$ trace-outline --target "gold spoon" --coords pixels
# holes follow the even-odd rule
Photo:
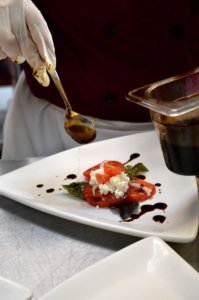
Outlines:
[[[64,102],[66,109],[66,115],[64,121],[64,127],[67,132],[73,139],[79,143],[88,143],[95,139],[96,135],[96,130],[94,125],[92,121],[89,120],[80,114],[76,112],[73,111],[65,92],[57,72],[56,69],[53,73],[49,73],[60,94]]]

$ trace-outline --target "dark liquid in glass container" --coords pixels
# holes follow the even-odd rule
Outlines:
[[[199,175],[199,119],[197,125],[194,121],[194,125],[189,123],[185,125],[175,124],[166,124],[168,125],[160,124],[156,124],[158,130],[160,135],[160,142],[166,164],[168,168],[173,172],[182,175]]]

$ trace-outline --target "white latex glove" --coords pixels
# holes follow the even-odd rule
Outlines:
[[[46,70],[53,72],[56,66],[55,50],[51,34],[45,21],[41,13],[33,3],[31,0],[0,0],[0,60],[9,57],[14,63],[21,63],[26,60],[33,70],[33,74],[40,84],[44,86],[48,86],[50,81]]]

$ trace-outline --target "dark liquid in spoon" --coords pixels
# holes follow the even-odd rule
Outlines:
[[[88,143],[95,139],[96,135],[96,131],[89,127],[75,124],[70,125],[72,126],[65,127],[65,128],[69,133],[71,137],[79,143],[85,144],[83,143]]]

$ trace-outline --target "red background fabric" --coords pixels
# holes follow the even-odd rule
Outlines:
[[[165,1],[155,0],[148,1],[126,0],[121,1],[109,0],[87,0],[81,1],[77,0],[69,1],[58,0],[54,1],[44,0],[34,2],[41,11],[45,18],[51,31],[55,45],[57,60],[57,69],[74,110],[84,114],[104,119],[138,122],[148,121],[150,118],[147,110],[135,104],[130,103],[125,100],[125,96],[130,90],[185,71],[198,66],[199,43],[199,9],[196,1],[186,0],[169,0]],[[33,77],[29,66],[25,65],[27,80],[33,94],[40,98],[44,98],[60,107],[64,107],[63,102],[53,84],[46,88],[40,86]]]

